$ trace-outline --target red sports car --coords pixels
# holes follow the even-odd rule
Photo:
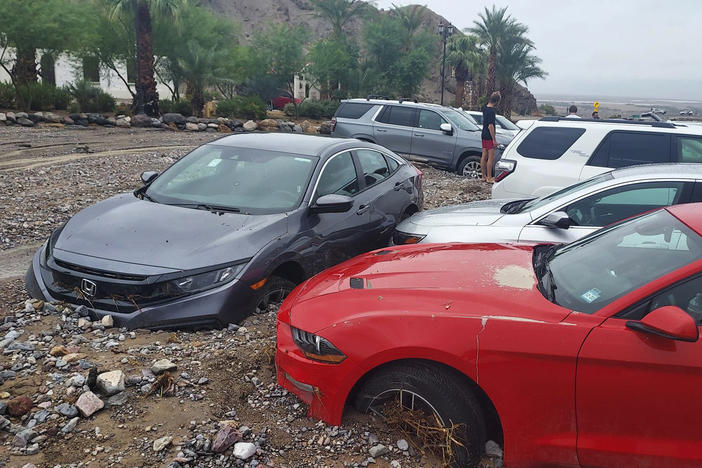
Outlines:
[[[345,405],[354,403],[360,410],[381,412],[393,403],[434,414],[442,424],[457,426],[463,444],[456,446],[458,465],[474,467],[488,438],[504,445],[504,464],[509,467],[702,467],[702,343],[698,339],[702,316],[702,204],[673,206],[629,220],[567,245],[540,245],[434,244],[394,247],[362,255],[323,272],[297,287],[283,304],[278,315],[276,359],[279,383],[309,404],[309,414],[339,426]]]

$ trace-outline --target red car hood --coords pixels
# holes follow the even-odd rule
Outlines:
[[[423,244],[421,245],[392,247],[362,255],[322,272],[305,283],[290,297],[291,319],[293,324],[309,331],[318,330],[337,322],[374,312],[367,309],[371,306],[378,313],[387,313],[399,309],[416,313],[486,317],[499,317],[512,320],[560,321],[571,312],[546,300],[537,288],[537,281],[532,264],[533,245],[470,244]],[[323,317],[318,316],[323,307]],[[341,304],[346,301],[350,302],[348,306]]]

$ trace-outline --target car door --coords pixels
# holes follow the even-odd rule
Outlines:
[[[359,149],[354,152],[358,160],[363,181],[366,187],[362,196],[370,206],[370,235],[372,246],[368,249],[384,247],[388,244],[393,229],[400,220],[403,208],[410,204],[411,191],[403,190],[407,188],[407,184],[412,184],[407,180],[402,180],[397,171],[399,167],[399,163],[389,156],[387,157],[377,151],[368,149]]]
[[[309,212],[307,220],[309,230],[312,237],[312,248],[303,253],[310,256],[315,273],[334,265],[365,251],[370,241],[369,229],[370,219],[370,206],[367,195],[362,193],[363,184],[359,181],[354,157],[350,151],[346,151],[333,156],[325,163],[317,182],[313,202],[319,197],[329,194],[338,194],[352,197],[354,204],[349,211],[341,213],[317,213]]]
[[[440,127],[442,123],[450,123],[438,113],[431,110],[423,109],[418,109],[418,115],[417,124],[412,133],[412,145],[411,150],[413,159],[425,162],[435,165],[445,165],[453,160],[453,155],[457,138],[457,130],[450,135],[442,131]]]
[[[628,320],[639,320],[656,308],[667,305],[674,305],[689,313],[702,331],[702,277],[698,272],[652,294],[644,300],[608,319],[590,332],[579,353],[576,382],[576,407],[578,431],[578,459],[583,467],[636,467],[677,468],[702,466],[702,433],[699,429],[702,418],[702,341],[686,342],[630,329],[626,324]]]
[[[523,228],[519,241],[552,242],[570,242],[580,238],[603,227],[651,210],[672,205],[690,202],[694,183],[689,182],[670,180],[671,181],[638,182],[611,188],[571,202],[554,209]],[[543,225],[544,218],[553,212],[565,212],[571,220],[572,225],[567,228],[557,228]]]
[[[373,134],[375,142],[399,154],[408,156],[411,154],[412,134],[414,123],[416,119],[416,109],[408,106],[398,106],[391,105],[383,107],[373,124]]]

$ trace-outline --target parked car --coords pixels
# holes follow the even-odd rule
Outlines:
[[[600,228],[653,209],[684,203],[702,202],[702,164],[679,164],[633,166],[610,171],[543,197],[530,199],[482,200],[454,206],[448,206],[418,213],[400,223],[396,228],[393,238],[394,244],[452,242],[572,242]]]
[[[507,118],[501,115],[496,115],[496,134],[500,134],[503,135],[511,140],[522,130]],[[476,121],[479,126],[483,126],[483,116],[481,111],[472,111],[464,110],[464,112],[471,116]]]
[[[518,120],[515,125],[522,130],[526,130],[531,127],[536,120],[532,119],[521,119],[523,120]]]
[[[368,98],[343,100],[334,116],[335,125],[331,136],[354,138],[379,144],[409,159],[421,162],[473,178],[481,178],[480,158],[481,154],[481,127],[462,113],[449,107],[403,100],[394,101]],[[511,139],[502,135],[498,135],[498,149],[495,160]]]
[[[280,95],[272,99],[270,104],[272,109],[283,109],[287,104],[295,102],[295,103],[299,104],[303,101],[298,98],[294,98],[290,92],[286,91],[281,91]]]
[[[505,467],[702,467],[702,432],[698,431],[702,399],[697,397],[702,386],[702,341],[698,340],[702,317],[702,204],[689,204],[665,208],[602,230],[567,245],[432,244],[394,247],[365,254],[322,273],[293,290],[278,313],[276,363],[279,383],[309,405],[309,415],[340,426],[345,405],[353,404],[362,411],[378,412],[414,409],[414,421],[425,412],[425,420],[446,426],[459,443],[452,446],[458,466],[476,466],[488,439],[504,445]]]
[[[701,163],[702,159],[700,144],[702,140],[702,127],[674,124],[670,122],[609,120],[573,119],[558,117],[546,117],[537,121],[528,129],[519,134],[505,152],[500,162],[496,163],[496,181],[492,189],[492,198],[528,198],[542,196],[609,170],[622,167],[643,164],[678,162]]]
[[[396,223],[422,208],[421,172],[389,150],[367,142],[300,135],[254,134],[225,137],[197,148],[158,176],[154,171],[141,174],[145,185],[132,193],[120,194],[80,211],[52,234],[34,257],[26,277],[26,289],[36,298],[86,306],[94,318],[111,314],[119,327],[144,328],[225,326],[257,311],[266,310],[270,302],[279,302],[300,281],[324,269],[363,252],[386,245]]]

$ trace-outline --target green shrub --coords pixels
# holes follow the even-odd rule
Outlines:
[[[266,106],[260,97],[255,96],[237,96],[232,99],[219,101],[217,103],[217,110],[216,112],[218,116],[233,118],[238,117],[249,119],[259,120],[266,117]]]
[[[54,104],[54,108],[58,110],[66,110],[71,102],[72,98],[69,87],[57,87],[54,91],[54,98],[53,100]]]
[[[126,103],[121,103],[117,105],[115,110],[115,114],[120,115],[132,116],[133,114],[132,109],[130,105]]]
[[[24,110],[39,111],[48,110],[54,107],[55,86],[39,82],[33,82],[21,86],[17,89],[16,96],[16,102],[18,106]]]
[[[187,117],[192,115],[192,105],[189,101],[183,100],[176,101],[170,100],[159,100],[159,109],[162,114],[169,113],[178,113]]]
[[[552,105],[546,104],[541,104],[543,105],[539,106],[539,111],[544,114],[547,115],[553,115],[557,114],[555,109]]]
[[[115,101],[113,97],[99,88],[94,86],[91,82],[80,80],[70,86],[70,92],[77,102],[81,112],[112,112],[115,107]]]
[[[15,100],[15,91],[14,86],[10,83],[0,83],[0,108],[14,108]]]
[[[314,119],[327,118],[331,118],[334,114],[339,105],[339,101],[333,100],[325,100],[321,101],[307,100],[298,105],[299,115],[301,117],[306,117]],[[285,115],[295,116],[295,109],[293,103],[288,103],[284,108]]]

